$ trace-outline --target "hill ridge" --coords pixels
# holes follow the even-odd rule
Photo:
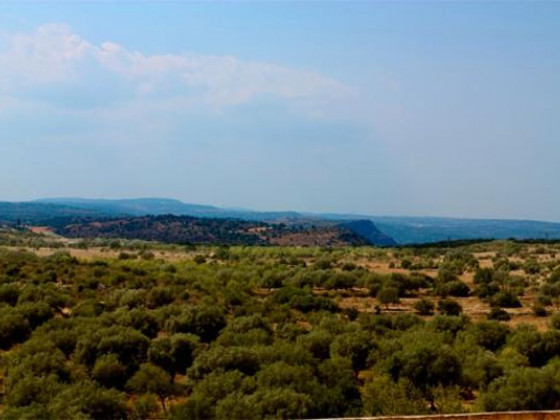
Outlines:
[[[392,238],[394,242],[403,245],[429,243],[453,240],[478,239],[560,239],[560,223],[518,219],[486,219],[402,216],[372,216],[355,214],[309,213],[290,211],[268,212],[226,208],[200,204],[190,204],[174,199],[152,197],[150,198],[103,199],[73,198],[48,198],[25,202],[0,202],[0,220],[11,222],[20,219],[29,223],[44,223],[55,217],[82,216],[98,217],[103,216],[131,216],[172,214],[208,218],[233,218],[251,221],[282,222],[289,224],[308,224],[320,226],[365,220],[371,221],[382,234]]]

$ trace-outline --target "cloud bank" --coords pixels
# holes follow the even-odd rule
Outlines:
[[[101,107],[130,105],[147,102],[153,105],[169,105],[198,109],[220,110],[227,107],[249,104],[258,101],[280,101],[301,112],[316,116],[324,115],[339,102],[351,97],[351,90],[340,82],[312,71],[300,70],[263,62],[249,61],[230,56],[219,56],[199,54],[173,54],[147,55],[113,42],[106,42],[96,45],[74,33],[67,24],[47,24],[30,33],[6,35],[0,48],[0,113],[13,100],[41,103],[57,108],[86,109]]]

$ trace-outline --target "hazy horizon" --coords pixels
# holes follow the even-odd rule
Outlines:
[[[254,210],[401,216],[542,220],[560,222],[560,198],[557,193],[560,122],[560,3],[414,2],[223,2],[128,2],[122,5],[109,2],[0,2],[0,157],[0,201],[22,201],[53,197],[170,197],[184,202]]]
[[[136,200],[168,200],[177,201],[189,205],[214,207],[218,209],[230,211],[263,212],[269,212],[273,213],[278,212],[295,212],[303,215],[316,216],[357,216],[381,218],[410,219],[445,219],[468,220],[484,220],[536,222],[551,223],[560,224],[560,220],[533,219],[527,218],[489,217],[469,217],[423,214],[385,214],[371,213],[349,212],[334,212],[318,210],[300,210],[293,208],[281,208],[261,209],[244,206],[236,206],[220,205],[209,203],[196,202],[186,201],[178,198],[170,197],[159,197],[155,196],[147,197],[116,197],[112,198],[102,197],[81,197],[77,196],[69,197],[60,197],[52,196],[50,197],[39,197],[20,201],[0,200],[0,202],[17,203],[23,203],[46,202],[62,200],[98,200],[103,201]]]

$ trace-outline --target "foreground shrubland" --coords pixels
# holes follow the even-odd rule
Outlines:
[[[376,249],[260,248],[256,247],[176,249],[166,257],[146,249],[125,249],[107,258],[79,259],[64,251],[41,257],[31,252],[6,248],[0,252],[0,342],[3,419],[34,418],[227,419],[300,418],[560,408],[560,318],[553,314],[560,290],[555,248],[540,249],[504,243],[484,263],[473,255],[487,250],[473,246],[459,249],[381,250]],[[543,309],[548,328],[504,321],[529,294]],[[484,318],[469,316],[461,301],[476,298],[492,309]],[[374,260],[396,269],[380,272],[370,266]],[[414,302],[409,311],[398,310],[403,300]]]

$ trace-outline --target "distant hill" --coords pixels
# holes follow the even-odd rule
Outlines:
[[[35,203],[42,203],[62,205],[85,209],[94,209],[107,214],[145,215],[150,214],[157,215],[164,214],[186,215],[201,214],[208,216],[224,212],[220,208],[207,205],[187,204],[178,200],[162,198],[117,199],[113,200],[109,199],[62,198],[53,198],[36,200]]]
[[[383,246],[394,246],[398,243],[391,237],[381,232],[374,223],[370,220],[356,220],[337,224],[337,226],[351,231],[367,239],[372,243]]]
[[[371,217],[371,219],[378,227],[382,231],[393,238],[400,244],[426,243],[453,240],[470,239],[560,239],[560,223],[523,220],[468,219],[447,218],[397,217]]]
[[[256,232],[263,226],[259,223],[224,219],[196,218],[188,216],[167,216],[146,216],[93,220],[73,220],[69,224],[55,228],[56,233],[66,237],[77,238],[95,238],[99,237],[108,238],[132,239],[176,243],[208,243],[241,244],[253,245],[266,243]]]
[[[349,229],[336,226],[287,226],[283,224],[268,224],[263,222],[247,221],[236,219],[198,218],[188,216],[161,215],[157,216],[144,216],[94,220],[80,219],[68,220],[67,224],[61,223],[62,219],[58,219],[54,231],[63,236],[73,238],[111,238],[134,239],[172,243],[253,245],[332,246],[355,245],[371,245],[370,241]]]
[[[108,212],[92,207],[79,207],[61,204],[52,203],[26,202],[0,202],[0,221],[6,222],[31,224],[57,217],[99,217],[106,216]]]
[[[54,198],[49,199],[40,199],[33,203],[44,203],[61,205],[84,209],[94,209],[99,212],[107,214],[112,214],[133,215],[137,216],[146,215],[158,215],[171,214],[183,216],[222,218],[234,218],[250,220],[273,220],[297,218],[301,218],[303,216],[296,212],[260,212],[247,210],[229,209],[206,205],[184,203],[178,200],[161,198],[115,199]]]
[[[208,218],[236,219],[274,223],[283,223],[290,226],[299,226],[303,225],[324,227],[347,223],[357,223],[353,226],[345,226],[353,232],[362,235],[375,244],[380,245],[425,243],[465,239],[560,239],[560,223],[520,220],[471,219],[422,217],[377,216],[352,214],[302,213],[288,211],[268,212],[223,208],[205,205],[184,203],[178,200],[161,198],[122,199],[116,200],[72,198],[57,198],[20,203],[0,203],[0,221],[15,223],[19,219],[22,223],[51,225],[55,224],[54,219],[73,217],[106,217],[160,215],[171,214],[175,215]],[[374,226],[368,225],[362,221],[370,221]]]
[[[433,217],[378,216],[349,214],[318,213],[313,216],[327,220],[335,221],[346,220],[371,220],[378,230],[392,238],[400,245],[418,244],[468,239],[560,239],[560,223],[525,220],[455,218]]]

